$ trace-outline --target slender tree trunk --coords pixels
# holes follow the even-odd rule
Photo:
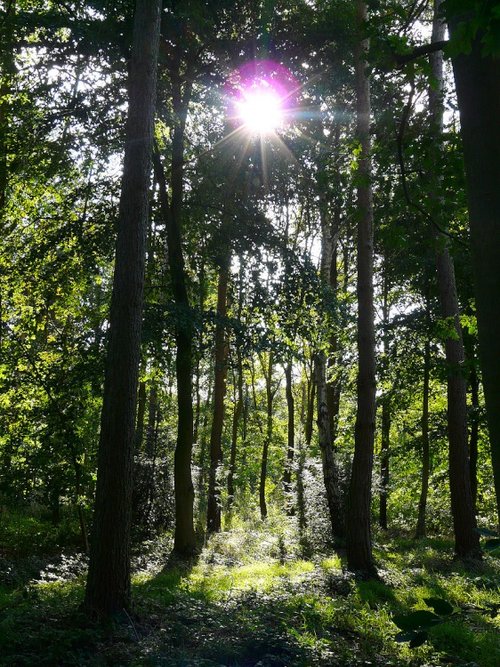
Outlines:
[[[292,505],[290,497],[292,489],[292,474],[295,452],[295,406],[293,392],[293,366],[290,361],[285,367],[285,371],[287,412],[287,451],[283,481],[284,493],[288,511],[292,512]]]
[[[479,353],[489,432],[499,523],[500,519],[500,311],[497,298],[500,293],[500,246],[498,242],[500,231],[500,180],[500,122],[500,60],[498,56],[484,54],[480,31],[473,42],[470,52],[452,58],[460,117],[460,129],[463,143],[469,210],[471,244],[475,286],[479,341]],[[461,16],[449,17],[448,24],[452,35],[456,32]]]
[[[379,525],[384,530],[388,530],[387,514],[388,492],[390,477],[389,463],[390,453],[391,406],[391,391],[387,389],[382,399],[381,449],[380,462],[381,485],[380,497]],[[387,256],[384,260],[384,279],[383,296],[382,315],[383,343],[384,363],[386,364],[389,357],[389,346],[388,333],[389,315],[387,265]]]
[[[342,355],[337,334],[334,330],[330,336],[329,347],[329,353],[327,363],[328,374],[327,381],[327,405],[332,443],[335,443],[337,435],[342,385]],[[339,289],[338,280],[337,257],[337,243],[335,243],[332,254],[330,270],[330,286],[333,293],[337,295]],[[338,229],[340,224],[340,214],[337,223],[333,228]]]
[[[418,506],[418,516],[415,537],[417,539],[426,537],[426,510],[429,486],[430,466],[429,416],[430,371],[430,342],[428,338],[425,343],[424,354],[424,360],[423,379],[421,428],[422,434],[422,474],[421,489]],[[430,307],[428,298],[427,300],[427,310]]]
[[[475,366],[474,364],[471,370],[469,381],[470,382],[471,404],[470,432],[469,443],[469,459],[470,469],[471,491],[474,510],[477,514],[477,503],[478,481],[477,476],[478,454],[479,426],[479,412],[480,408],[479,401],[479,380]]]
[[[322,462],[323,476],[333,537],[336,542],[344,540],[346,532],[345,527],[344,510],[341,498],[338,471],[334,456],[327,404],[326,369],[326,359],[324,353],[319,353],[316,358],[316,380],[318,403],[318,436]]]
[[[389,462],[390,452],[391,405],[390,398],[387,394],[382,401],[381,447],[380,470],[381,478],[380,499],[379,522],[380,527],[384,530],[388,530],[388,517],[387,513],[388,495],[388,490],[390,478]]]
[[[448,409],[449,469],[451,501],[455,538],[455,551],[459,557],[477,557],[480,553],[479,540],[472,499],[468,456],[466,384],[464,374],[464,353],[458,311],[458,300],[456,296],[453,264],[449,254],[447,250],[437,256],[438,277],[442,312],[444,317],[453,319],[455,328],[455,336],[447,338],[445,345],[448,370],[447,385]]]
[[[138,402],[135,435],[135,443],[134,448],[136,453],[140,452],[142,446],[144,431],[144,422],[146,402],[146,383],[140,381],[138,395]]]
[[[229,469],[227,482],[228,502],[228,510],[230,511],[233,505],[235,492],[234,481],[236,470],[236,464],[237,446],[239,425],[243,412],[244,405],[243,386],[243,374],[241,353],[238,349],[237,388],[237,396],[235,396],[235,406],[233,415],[231,445]]]
[[[84,606],[97,615],[109,615],[130,605],[130,538],[133,453],[136,399],[140,351],[150,168],[156,88],[156,78],[161,6],[160,0],[137,0],[136,6],[129,85],[129,104],[113,289],[110,316],[110,327],[98,459],[98,469],[93,532]]]
[[[468,457],[466,380],[464,374],[464,363],[465,359],[453,261],[446,245],[441,249],[443,240],[438,233],[436,257],[438,284],[442,315],[454,324],[454,335],[447,338],[445,342],[446,361],[448,369],[447,378],[449,458],[449,470],[451,501],[455,538],[455,551],[459,557],[476,557],[480,555],[479,538],[472,500]],[[429,105],[436,150],[442,152],[443,112],[443,60],[442,51],[431,54],[430,59],[434,82],[429,89]],[[441,0],[435,0],[432,42],[442,41],[445,34],[445,25],[439,14]],[[436,210],[438,218],[443,207],[443,202],[438,200]]]
[[[146,432],[146,440],[145,453],[147,457],[152,458],[155,452],[155,444],[157,425],[158,403],[158,397],[156,384],[154,381],[150,387],[148,410],[148,420]]]
[[[269,354],[267,371],[264,370],[266,385],[266,426],[261,461],[259,489],[259,502],[261,517],[262,521],[267,518],[266,488],[268,457],[269,447],[272,440],[273,418],[273,404],[274,394],[272,388],[273,360],[273,353],[271,350]]]
[[[371,180],[370,140],[370,88],[367,70],[366,54],[369,44],[362,36],[367,15],[366,4],[361,0],[356,0],[356,9],[359,38],[355,48],[356,91],[357,107],[357,137],[361,148],[357,171],[357,197],[358,219],[357,250],[357,282],[358,316],[357,341],[358,352],[357,409],[355,429],[355,447],[350,480],[347,521],[347,561],[349,569],[371,575],[376,572],[372,554],[371,527],[370,513],[375,421],[375,347],[373,285],[373,209]]]
[[[314,417],[314,412],[316,389],[313,374],[313,370],[311,366],[311,374],[307,381],[307,390],[306,394],[307,398],[307,405],[305,429],[305,435],[306,449],[310,446],[312,438]]]
[[[227,362],[228,348],[224,321],[227,315],[227,297],[229,274],[229,260],[227,257],[219,271],[217,303],[217,320],[215,336],[215,361],[214,384],[214,408],[210,441],[210,459],[207,516],[207,533],[219,532],[221,528],[221,512],[220,485],[217,478],[219,469],[222,462],[222,435],[224,416],[224,402],[226,391]]]
[[[297,510],[299,533],[301,543],[305,543],[305,532],[307,528],[306,508],[305,497],[304,478],[305,456],[305,448],[302,439],[299,439],[298,448],[297,481]]]
[[[199,473],[197,486],[198,500],[198,510],[200,530],[203,530],[204,524],[204,512],[202,518],[202,509],[204,505],[202,499],[204,499],[206,474],[207,470],[207,465],[206,461],[207,457],[207,448],[208,430],[209,414],[212,401],[212,384],[210,383],[208,388],[205,411],[203,421],[201,427],[199,457],[198,466],[199,464]]]
[[[193,432],[193,442],[197,444],[199,436],[200,415],[201,409],[201,393],[200,389],[201,377],[201,351],[198,355],[196,367],[196,382],[195,389],[196,397],[195,414]],[[202,262],[199,275],[199,292],[200,290],[199,301],[200,317],[203,317],[205,306],[205,294],[206,290],[205,283],[205,264]],[[199,338],[200,350],[203,342],[203,333],[200,331]]]
[[[159,186],[160,208],[166,224],[167,236],[168,261],[174,298],[178,313],[175,333],[177,350],[176,363],[178,422],[177,440],[174,459],[175,530],[174,537],[174,551],[180,558],[190,558],[196,550],[196,544],[193,517],[194,493],[191,470],[193,439],[193,410],[192,387],[193,347],[193,325],[187,286],[187,282],[182,243],[183,168],[184,164],[184,135],[188,101],[188,95],[182,96],[179,73],[180,65],[180,54],[176,54],[177,68],[171,76],[174,81],[172,97],[176,120],[172,139],[171,202],[169,202],[165,175],[159,154],[155,150],[154,157],[155,175]]]

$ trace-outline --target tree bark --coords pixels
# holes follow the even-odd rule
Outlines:
[[[477,504],[478,482],[477,476],[478,454],[479,428],[479,412],[480,408],[479,399],[479,380],[475,365],[473,365],[469,378],[471,398],[471,416],[469,421],[470,425],[469,448],[469,462],[472,500],[475,514],[477,512]]]
[[[305,428],[305,438],[306,450],[310,446],[312,438],[314,417],[314,411],[316,388],[313,373],[313,369],[312,366],[310,375],[307,379],[307,383],[306,394],[307,404]]]
[[[448,336],[445,342],[445,348],[447,368],[447,390],[449,457],[449,471],[451,502],[455,539],[455,551],[457,556],[467,558],[480,556],[479,538],[472,500],[468,457],[467,406],[466,381],[464,374],[464,364],[465,358],[453,261],[444,240],[439,232],[436,236],[436,259],[439,294],[442,314],[449,322],[453,322],[454,334]],[[434,83],[429,89],[429,107],[436,151],[440,153],[443,149],[443,56],[441,51],[437,51],[430,56],[430,60]],[[445,33],[445,25],[439,14],[441,0],[435,0],[432,42],[441,41]],[[444,204],[438,196],[436,214],[440,218]]]
[[[380,459],[380,473],[381,477],[379,519],[379,525],[384,530],[388,529],[387,513],[388,495],[388,491],[390,476],[389,464],[390,450],[391,406],[391,390],[386,390],[382,398],[381,450]],[[383,345],[384,364],[388,364],[389,354],[389,346],[388,333],[389,315],[388,292],[389,290],[387,272],[387,256],[384,260],[383,300],[382,309]]]
[[[135,452],[139,453],[141,449],[143,440],[144,430],[144,422],[146,403],[146,383],[140,381],[138,395],[138,402],[135,435],[134,439],[135,441]]]
[[[357,236],[357,289],[358,311],[357,343],[358,353],[357,410],[355,429],[355,447],[350,480],[347,520],[347,562],[350,569],[370,576],[376,573],[372,553],[371,526],[370,516],[375,420],[375,347],[373,285],[373,209],[371,180],[370,140],[370,88],[367,70],[366,54],[369,46],[369,40],[362,37],[367,16],[366,4],[361,0],[356,0],[356,12],[359,37],[355,49],[357,136],[361,148],[356,176],[357,184],[358,231]]]
[[[147,457],[151,458],[155,456],[156,444],[157,423],[158,407],[158,394],[156,384],[153,380],[150,390],[148,409],[148,420],[146,432],[146,440],[145,453]]]
[[[429,415],[430,374],[430,342],[428,338],[425,342],[424,353],[423,385],[422,396],[422,413],[421,420],[422,442],[422,474],[421,489],[418,506],[418,514],[415,538],[417,539],[426,537],[426,510],[429,486],[430,468]],[[427,298],[426,302],[428,317],[430,308],[429,299]]]
[[[217,302],[217,321],[215,335],[214,401],[214,408],[210,441],[210,459],[207,514],[207,533],[219,532],[221,528],[221,510],[220,485],[217,479],[219,468],[222,462],[222,435],[224,416],[224,402],[226,391],[227,359],[228,348],[224,321],[227,315],[227,296],[229,276],[229,258],[225,259],[219,271]]]
[[[479,339],[479,352],[490,440],[498,516],[500,522],[500,310],[497,303],[500,292],[500,246],[498,242],[500,231],[500,162],[498,158],[500,148],[500,57],[482,54],[481,33],[473,41],[471,52],[453,57],[454,74],[461,124],[461,135],[463,143],[469,211],[471,245],[474,276]],[[452,37],[456,32],[461,16],[450,16],[448,24]]]
[[[173,86],[172,98],[176,119],[172,137],[171,201],[169,202],[165,175],[159,154],[155,150],[154,157],[155,175],[159,186],[160,208],[166,224],[168,259],[173,294],[177,312],[175,337],[177,346],[176,367],[178,419],[177,440],[174,459],[175,529],[174,538],[174,551],[180,558],[189,558],[196,552],[196,543],[193,519],[194,491],[191,470],[191,465],[193,442],[193,409],[192,386],[193,360],[193,325],[187,286],[187,281],[182,242],[183,169],[184,165],[184,136],[187,111],[188,96],[182,94],[180,80],[180,54],[177,46],[176,57],[176,64],[172,72]]]
[[[145,253],[151,156],[156,89],[156,79],[161,7],[161,0],[137,0],[134,23],[133,43],[129,85],[129,103],[114,277],[110,317],[110,327],[98,459],[98,469],[93,532],[84,606],[91,612],[107,616],[130,605],[130,537],[133,451],[144,288]]]
[[[267,370],[263,368],[266,382],[266,426],[261,461],[259,488],[259,503],[261,519],[266,520],[268,512],[267,510],[266,493],[265,489],[266,485],[269,448],[272,440],[273,418],[273,405],[274,393],[272,387],[273,364],[274,362],[272,350],[269,354]]]
[[[230,511],[233,505],[235,492],[234,481],[236,470],[236,464],[237,448],[239,424],[243,413],[244,402],[243,389],[243,371],[242,364],[241,353],[238,349],[237,388],[237,396],[235,396],[235,405],[232,424],[231,446],[229,468],[227,483],[228,503],[228,511]]]
[[[193,442],[198,444],[201,407],[201,393],[200,389],[201,375],[200,360],[201,362],[201,351],[198,355],[196,367],[196,379],[195,388],[196,400],[193,433]],[[200,317],[203,317],[205,306],[205,294],[206,290],[205,283],[205,266],[203,260],[202,262],[199,274],[199,301]],[[199,332],[199,345],[202,349],[203,339],[203,333]]]
[[[290,362],[285,365],[285,377],[286,387],[285,387],[287,407],[287,448],[284,473],[283,478],[283,485],[285,496],[285,501],[288,513],[292,511],[293,505],[290,495],[292,491],[292,474],[295,452],[295,405],[293,393],[293,364]]]
[[[316,358],[316,377],[318,412],[318,436],[322,462],[323,476],[333,537],[337,543],[343,541],[346,533],[345,528],[344,510],[341,498],[338,471],[334,456],[330,426],[330,422],[327,407],[326,364],[325,353],[319,353]]]
[[[379,526],[384,530],[388,530],[388,515],[387,511],[388,499],[388,490],[390,478],[390,471],[389,467],[390,461],[390,439],[391,417],[391,404],[390,397],[386,394],[382,400],[381,446],[380,465],[381,484],[380,493]]]

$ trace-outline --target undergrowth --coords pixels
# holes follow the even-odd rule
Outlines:
[[[145,543],[137,551],[133,584],[134,610],[106,625],[93,624],[77,610],[83,594],[84,564],[76,555],[47,563],[36,573],[20,570],[16,576],[4,566],[0,597],[0,665],[162,665],[166,666],[299,667],[338,665],[452,665],[495,667],[500,663],[499,633],[500,619],[481,611],[500,603],[498,559],[488,556],[474,570],[452,560],[452,543],[444,539],[412,540],[395,537],[375,551],[381,574],[378,581],[358,581],[343,569],[343,559],[332,552],[318,554],[313,558],[302,557],[294,521],[272,516],[269,522],[232,523],[232,529],[214,537],[204,547],[198,560],[187,565],[168,561],[171,538]],[[395,616],[426,608],[425,598],[442,598],[464,613],[430,630],[428,641],[416,649],[395,641],[398,630],[393,620]]]

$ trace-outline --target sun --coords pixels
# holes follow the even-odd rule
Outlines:
[[[240,99],[236,102],[237,115],[245,128],[253,134],[266,135],[273,133],[283,124],[284,118],[284,111],[283,102],[278,93],[271,88],[272,87],[253,87],[242,91]]]

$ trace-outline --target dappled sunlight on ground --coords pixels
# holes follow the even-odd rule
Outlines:
[[[310,560],[299,557],[292,526],[271,524],[240,526],[209,539],[198,558],[187,564],[169,558],[170,538],[162,538],[136,548],[133,584],[134,609],[106,626],[93,624],[77,610],[83,594],[84,578],[71,568],[56,581],[53,574],[46,579],[9,579],[0,590],[0,665],[141,665],[261,667],[301,667],[339,665],[472,665],[494,667],[500,663],[498,640],[500,621],[494,606],[500,604],[498,560],[490,557],[472,570],[451,559],[452,543],[442,539],[419,541],[393,538],[387,547],[376,550],[381,573],[378,581],[359,581],[346,571],[341,557],[332,552],[319,554]],[[412,650],[406,642],[396,642],[395,616],[428,609],[425,599],[437,597],[448,601],[455,610],[452,617],[431,630],[427,642]],[[40,646],[47,647],[40,656]]]

